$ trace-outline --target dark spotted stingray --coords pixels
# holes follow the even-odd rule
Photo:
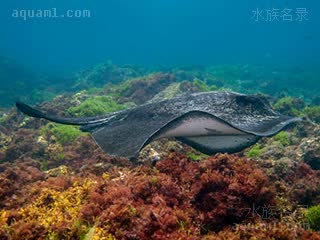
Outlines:
[[[266,99],[257,95],[247,95],[231,92],[215,92],[210,92],[190,94],[166,100],[146,104],[130,109],[90,118],[60,118],[51,116],[20,102],[16,103],[17,108],[22,112],[33,117],[46,119],[58,123],[74,125],[81,125],[81,129],[91,133],[97,144],[108,154],[118,156],[131,158],[136,157],[141,150],[151,142],[160,138],[174,138],[206,154],[213,154],[219,152],[234,153],[242,150],[258,141],[260,138],[274,135],[291,123],[300,121],[303,119],[283,115],[276,112],[272,109]]]

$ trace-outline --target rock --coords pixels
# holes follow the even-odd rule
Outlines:
[[[309,139],[303,143],[302,142],[303,152],[304,152],[302,156],[303,161],[310,165],[312,169],[319,170],[320,168],[320,137],[317,137]]]
[[[45,171],[46,174],[51,177],[56,177],[62,175],[69,175],[70,173],[68,167],[64,165],[60,166],[56,168],[51,169],[47,171]]]
[[[0,148],[5,148],[11,141],[12,143],[12,137],[8,136],[5,134],[1,132],[0,133]]]
[[[39,136],[37,140],[37,143],[44,147],[47,147],[49,144],[47,140],[42,136]]]

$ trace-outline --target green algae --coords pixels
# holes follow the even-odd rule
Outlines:
[[[79,127],[72,126],[59,124],[53,123],[49,123],[41,129],[40,134],[43,136],[47,134],[48,133],[56,138],[57,142],[63,145],[63,144],[70,143],[74,141],[79,137],[87,134],[82,132],[79,128]]]
[[[203,81],[197,78],[195,78],[192,83],[202,92],[204,92],[213,91],[219,89],[214,85],[209,85],[207,84]]]
[[[255,144],[246,154],[247,157],[254,158],[259,157],[263,152],[264,154],[265,149],[260,147],[262,146],[259,144]]]
[[[3,116],[0,116],[0,124],[4,124],[8,119],[8,115],[4,113],[4,114],[1,115]]]
[[[306,116],[311,120],[317,123],[319,123],[320,121],[320,106],[309,106],[307,107],[302,111],[306,114]]]
[[[280,99],[274,104],[274,108],[284,114],[294,116],[303,116],[302,108],[303,109],[305,105],[305,104],[303,100],[301,99],[289,97],[288,98],[287,96]]]
[[[194,161],[198,161],[208,158],[208,156],[204,154],[199,152],[200,153],[190,152],[186,154],[188,155],[187,156]]]
[[[77,106],[75,107],[70,107],[67,111],[67,112],[76,117],[87,117],[105,114],[106,113],[113,112],[121,110],[123,110],[130,107],[131,105],[127,103],[125,104],[120,104],[118,103],[109,96],[94,96],[96,97],[89,98],[84,101]]]
[[[319,205],[309,208],[305,214],[305,218],[307,222],[310,226],[310,228],[316,231],[320,230],[320,203]]]
[[[280,143],[281,145],[286,146],[290,145],[291,143],[289,136],[290,135],[286,132],[282,131],[280,132],[276,135],[274,136],[274,140]]]

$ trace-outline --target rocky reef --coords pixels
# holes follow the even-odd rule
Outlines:
[[[277,92],[271,100],[274,108],[282,113],[304,117],[306,121],[298,124],[270,138],[264,139],[245,151],[235,154],[221,154],[206,156],[189,147],[175,141],[159,140],[144,149],[135,163],[123,158],[116,158],[103,153],[95,144],[89,135],[81,132],[77,127],[60,125],[26,117],[12,109],[0,109],[0,239],[207,239],[320,239],[320,129],[318,125],[320,117],[319,105],[312,91],[283,92],[287,83],[285,75],[279,71],[271,73],[260,67],[246,66],[217,66],[206,69],[177,69],[148,71],[132,66],[116,66],[107,62],[73,77],[74,84],[67,93],[57,94],[51,102],[38,102],[39,106],[56,115],[81,117],[121,110],[149,102],[172,97],[185,93],[229,89],[240,92],[252,85],[252,91],[260,91],[268,95],[271,88]],[[294,81],[298,81],[300,74],[295,73]]]

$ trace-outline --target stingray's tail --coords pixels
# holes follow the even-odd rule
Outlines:
[[[318,126],[320,125],[314,122],[306,115],[302,117],[302,120],[305,122],[309,123],[314,126]]]
[[[37,118],[41,118],[45,119],[58,123],[72,125],[85,125],[91,123],[97,123],[101,122],[101,119],[87,118],[63,118],[51,116],[44,113],[28,105],[21,102],[16,102],[16,106],[18,110],[27,115],[33,117]]]

